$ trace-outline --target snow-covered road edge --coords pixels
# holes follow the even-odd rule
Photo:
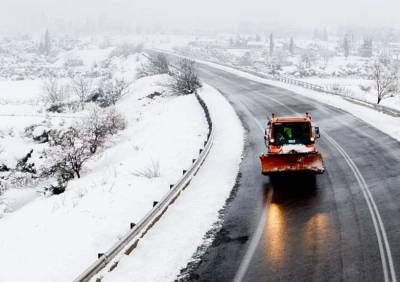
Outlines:
[[[198,63],[206,65],[217,69],[222,70],[241,77],[258,82],[288,90],[296,94],[304,96],[325,104],[332,106],[345,111],[360,119],[386,134],[399,141],[400,141],[400,117],[394,117],[365,106],[362,103],[358,104],[346,100],[345,97],[319,92],[312,90],[303,88],[299,86],[289,84],[260,77],[237,69],[206,61],[190,58],[194,60]],[[158,51],[167,53],[174,56],[185,57],[169,52],[158,50]]]
[[[168,210],[163,218],[142,239],[132,254],[121,259],[117,268],[113,271],[105,274],[102,281],[171,281],[176,278],[180,270],[186,266],[199,246],[204,243],[204,237],[207,232],[218,219],[219,211],[224,205],[234,186],[242,157],[244,142],[244,130],[238,117],[228,101],[216,90],[207,84],[198,92],[208,106],[215,131],[214,144],[208,157],[190,185]]]

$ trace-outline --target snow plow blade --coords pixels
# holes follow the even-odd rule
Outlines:
[[[263,175],[267,175],[276,173],[293,172],[307,172],[317,174],[321,174],[325,171],[323,159],[321,154],[317,152],[314,153],[296,154],[263,154],[260,156],[262,172]]]

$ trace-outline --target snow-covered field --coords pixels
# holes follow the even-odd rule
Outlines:
[[[206,233],[218,219],[218,211],[222,208],[234,185],[240,162],[244,143],[244,132],[239,119],[230,105],[222,95],[210,86],[205,85],[201,90],[200,94],[207,104],[209,108],[215,131],[215,140],[209,156],[196,176],[192,180],[189,188],[185,190],[174,204],[168,210],[165,215],[140,241],[136,249],[128,256],[123,257],[115,269],[102,275],[102,281],[118,282],[127,281],[173,281],[179,275],[179,271],[187,265],[198,246],[202,244]]]
[[[130,222],[137,222],[152,208],[153,202],[159,200],[169,189],[169,185],[175,183],[197,155],[208,133],[207,123],[202,109],[193,95],[183,96],[170,95],[167,87],[171,78],[167,75],[156,75],[135,80],[130,87],[130,92],[117,103],[116,108],[126,119],[127,127],[109,140],[101,151],[87,163],[82,172],[82,177],[70,181],[65,192],[59,195],[43,195],[43,187],[20,185],[7,189],[0,197],[0,203],[2,215],[0,219],[0,255],[0,266],[0,281],[70,281],[97,258],[97,254],[105,251],[130,229]],[[0,117],[0,142],[1,150],[0,157],[8,166],[12,166],[31,149],[38,151],[48,145],[36,143],[24,135],[25,128],[31,124],[53,123],[51,124],[65,123],[85,113],[80,111],[66,114],[48,114],[39,100],[42,90],[42,81],[36,80],[2,81],[0,85],[0,94],[4,102],[0,104],[1,113],[8,113]],[[115,76],[135,78],[136,67],[141,61],[140,55],[133,55],[123,59],[114,59],[111,64]],[[73,54],[88,58],[83,65],[96,63],[109,52],[82,50]]]
[[[315,78],[304,78],[299,80],[322,86],[328,89],[336,90],[340,90],[344,95],[359,100],[368,102],[373,104],[377,102],[375,83],[374,81],[360,78]],[[400,110],[400,95],[388,97],[382,100],[380,104],[384,106],[399,110]]]

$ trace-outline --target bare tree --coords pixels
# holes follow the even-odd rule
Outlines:
[[[57,174],[64,179],[64,175],[72,174],[72,179],[75,174],[79,179],[81,176],[81,171],[84,165],[104,144],[108,136],[112,135],[125,128],[126,123],[124,118],[114,108],[110,109],[101,109],[96,106],[89,111],[88,115],[84,117],[71,126],[65,132],[59,132],[54,138],[53,145],[46,154],[52,159],[48,162],[53,163],[46,172],[47,175],[52,174]],[[67,181],[71,179],[67,177]],[[65,183],[61,181],[62,185]]]
[[[92,81],[88,78],[86,78],[82,75],[78,75],[72,79],[72,89],[74,93],[77,97],[81,106],[82,109],[84,109],[85,102],[86,102],[92,90]]]
[[[194,61],[189,59],[182,59],[178,62],[177,71],[173,75],[176,82],[171,86],[176,93],[185,95],[194,93],[201,85],[198,76]]]
[[[59,79],[52,77],[45,81],[43,85],[43,98],[45,102],[51,105],[60,105],[64,103],[69,97],[69,93],[67,88],[59,83]]]
[[[74,127],[70,127],[69,129],[58,136],[55,141],[58,150],[56,152],[53,156],[58,156],[59,160],[58,159],[57,163],[61,167],[68,168],[74,172],[78,178],[82,177],[80,173],[83,166],[90,158],[93,154],[90,150],[89,144],[85,143],[81,136],[82,133],[80,132],[79,128]]]
[[[124,117],[113,107],[106,109],[102,109],[97,106],[93,106],[88,112],[87,116],[83,117],[82,124],[82,130],[83,134],[82,138],[84,138],[86,143],[89,145],[89,149],[92,154],[96,153],[98,148],[103,145],[108,135],[112,135],[116,134],[119,130],[123,130],[126,126],[126,122]]]
[[[372,66],[372,77],[375,83],[375,87],[377,95],[377,104],[379,104],[383,99],[387,97],[395,94],[397,90],[398,76],[398,70],[397,66],[389,66],[391,65],[385,66],[380,60],[376,60]]]
[[[118,131],[123,130],[126,128],[127,122],[124,117],[121,113],[117,111],[115,107],[109,107],[105,112],[103,120],[104,120],[105,126],[105,130],[107,134],[112,135],[116,134]]]

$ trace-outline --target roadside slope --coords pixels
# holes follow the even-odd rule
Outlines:
[[[209,108],[214,125],[215,135],[214,144],[209,155],[198,174],[193,179],[190,185],[181,195],[174,205],[169,208],[165,216],[146,234],[132,254],[121,259],[117,268],[113,271],[105,274],[102,281],[170,281],[176,279],[180,270],[186,266],[199,246],[204,243],[204,235],[218,219],[218,212],[224,205],[234,185],[241,160],[244,142],[244,131],[236,114],[230,105],[221,94],[206,84],[200,91],[200,95],[205,101]]]

